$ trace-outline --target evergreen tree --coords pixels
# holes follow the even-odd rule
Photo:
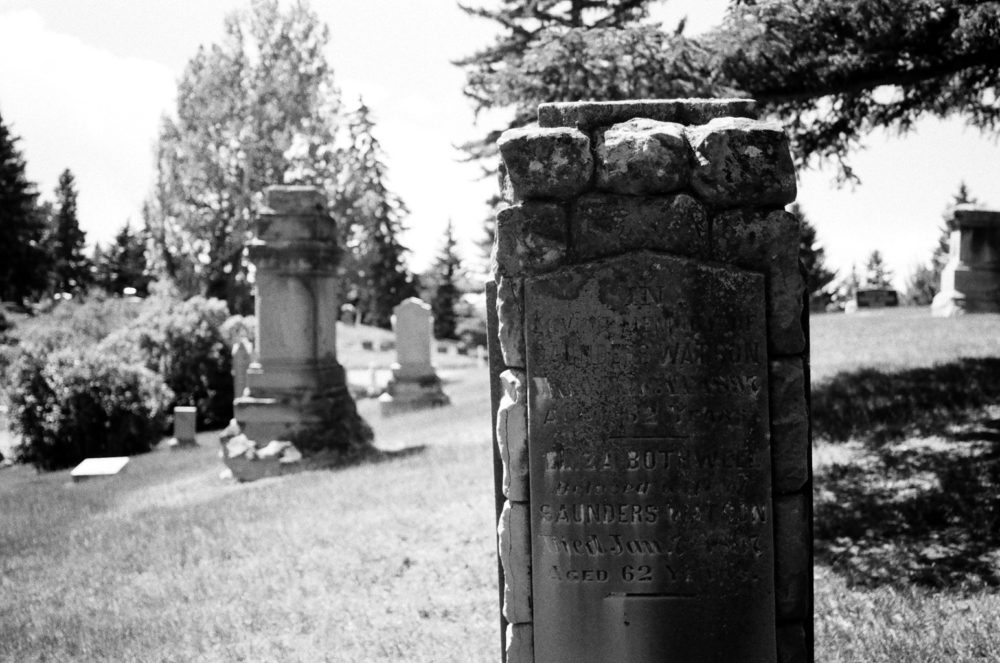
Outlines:
[[[48,259],[43,244],[45,229],[44,217],[37,205],[38,195],[34,184],[26,178],[26,163],[16,144],[19,138],[12,135],[0,115],[0,300],[22,303],[35,298],[44,290],[46,284]]]
[[[939,291],[940,275],[935,273],[932,267],[925,264],[917,264],[907,279],[904,297],[907,304],[914,306],[926,306],[931,304],[935,295]]]
[[[457,245],[451,218],[446,227],[443,246],[435,261],[430,277],[434,289],[431,299],[431,305],[434,318],[434,336],[439,339],[456,339],[457,317],[455,307],[461,295],[457,282],[461,275],[461,260],[456,249]]]
[[[55,192],[56,204],[49,241],[49,247],[53,260],[51,288],[53,292],[74,294],[86,291],[92,279],[91,263],[85,253],[85,232],[80,229],[77,217],[77,194],[74,175],[66,168],[60,175]]]
[[[369,108],[360,99],[358,108],[347,117],[350,145],[343,153],[342,167],[334,211],[341,223],[349,253],[343,263],[345,270],[344,291],[356,293],[356,306],[362,322],[386,328],[390,327],[393,308],[405,299],[416,294],[417,285],[405,265],[406,248],[399,243],[399,235],[404,231],[403,220],[408,212],[402,200],[388,188],[385,158],[379,143],[373,134],[374,124]]]
[[[864,283],[865,287],[878,288],[892,288],[891,281],[893,277],[893,272],[888,268],[880,251],[876,249],[872,251],[867,260],[865,268],[865,279]]]
[[[935,282],[940,288],[940,276],[948,260],[950,252],[950,245],[951,229],[950,224],[952,216],[956,207],[965,204],[977,204],[977,199],[971,195],[964,181],[962,181],[952,200],[948,205],[943,215],[944,223],[940,228],[940,233],[931,258],[931,267],[935,276]]]
[[[189,62],[178,85],[176,116],[163,119],[156,151],[156,180],[143,214],[156,250],[152,254],[156,269],[169,277],[184,295],[198,294],[226,299],[232,311],[247,311],[253,308],[243,249],[258,213],[259,193],[271,184],[308,183],[333,191],[337,165],[331,160],[339,114],[339,95],[325,54],[330,32],[304,2],[291,3],[283,10],[278,0],[253,0],[249,9],[227,15],[222,40],[208,48],[202,47]]]
[[[147,272],[146,247],[147,239],[143,231],[133,231],[130,222],[126,221],[116,235],[114,240],[106,249],[97,244],[94,251],[95,283],[110,293],[121,296],[125,288],[134,288],[138,296],[148,296],[148,289],[151,278]]]
[[[818,242],[816,229],[809,221],[798,203],[793,203],[788,211],[799,220],[800,228],[799,258],[806,272],[806,288],[811,297],[820,296],[822,290],[835,279],[836,273],[827,269],[825,262],[825,250]]]

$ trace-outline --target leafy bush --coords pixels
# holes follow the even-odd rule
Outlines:
[[[231,352],[220,330],[228,315],[226,302],[216,299],[208,299],[198,296],[185,301],[176,301],[161,297],[150,298],[144,306],[144,312],[126,328],[108,337],[100,346],[106,352],[136,362],[161,375],[176,397],[170,405],[194,405],[198,411],[198,425],[202,428],[224,427],[232,417],[233,383],[231,372]]]
[[[47,312],[24,320],[16,329],[16,335],[23,344],[31,346],[34,350],[52,352],[60,349],[98,343],[114,331],[122,328],[141,314],[143,304],[118,298],[109,298],[101,292],[86,298],[59,302]]]
[[[166,406],[174,396],[160,377],[139,365],[124,363],[117,357],[107,356],[92,348],[83,350],[68,348],[53,353],[23,350],[11,370],[13,388],[10,394],[12,424],[23,440],[16,451],[19,462],[28,462],[43,470],[51,470],[73,466],[88,457],[128,455],[149,451],[159,439],[165,424]]]

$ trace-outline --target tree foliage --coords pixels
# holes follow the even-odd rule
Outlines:
[[[125,288],[134,288],[138,296],[148,296],[151,277],[148,273],[146,255],[146,233],[142,230],[136,231],[132,229],[130,223],[126,222],[119,230],[114,239],[107,247],[96,246],[94,254],[95,276],[95,284],[107,291],[116,295],[122,295]]]
[[[314,159],[310,171],[291,175],[299,162],[332,148],[340,100],[324,51],[329,39],[328,30],[302,2],[281,10],[278,0],[253,0],[249,10],[235,12],[226,17],[222,41],[200,49],[187,65],[178,86],[176,115],[163,120],[156,152],[157,177],[143,214],[157,248],[156,265],[187,295],[198,293],[227,300],[232,309],[250,308],[243,249],[258,211],[259,201],[256,195],[269,185],[281,183],[319,183],[332,190],[335,176],[331,159]]]
[[[44,217],[37,208],[38,195],[35,184],[28,180],[26,174],[26,161],[15,143],[20,139],[12,134],[0,115],[0,300],[22,303],[36,297],[46,286],[48,256],[43,246],[45,230]]]
[[[806,272],[806,288],[810,296],[816,296],[835,279],[836,273],[828,269],[825,262],[825,250],[818,241],[816,229],[810,222],[798,203],[793,203],[789,208],[789,212],[799,220],[800,228],[799,259]]]
[[[53,292],[75,294],[85,292],[92,280],[92,263],[85,253],[86,233],[80,228],[77,216],[77,199],[78,195],[74,176],[68,168],[60,174],[55,193],[56,200],[51,222],[51,233],[47,243],[53,261],[51,275],[51,288]]]
[[[876,249],[871,252],[868,257],[866,262],[865,269],[864,286],[874,288],[892,288],[893,271],[887,265],[881,252]]]
[[[352,292],[351,303],[356,306],[360,320],[364,323],[389,328],[393,308],[406,298],[416,294],[416,284],[405,263],[406,249],[398,239],[404,228],[403,221],[408,212],[404,203],[388,186],[385,156],[374,134],[374,122],[368,107],[360,100],[358,108],[347,117],[349,144],[342,152],[341,174],[336,191],[334,211],[342,226],[341,234],[348,251],[344,258],[345,290]]]
[[[458,285],[461,274],[461,259],[457,251],[457,242],[454,235],[453,221],[449,219],[446,227],[443,244],[432,268],[430,278],[433,288],[433,294],[431,298],[431,305],[433,316],[433,331],[436,339],[457,339],[457,322],[456,305],[462,294]]]

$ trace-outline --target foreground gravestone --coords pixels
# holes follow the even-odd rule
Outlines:
[[[193,406],[176,406],[173,411],[174,435],[172,441],[171,448],[176,448],[189,447],[197,445],[196,436],[196,428],[197,408]]]
[[[129,457],[102,457],[100,458],[90,458],[86,459],[77,465],[70,473],[74,482],[80,482],[88,479],[109,477],[117,474],[124,470],[129,461]]]
[[[504,654],[507,663],[756,662],[812,661],[810,445],[806,378],[808,357],[802,310],[804,287],[798,263],[798,222],[781,208],[795,198],[795,178],[786,138],[780,127],[752,119],[749,100],[544,104],[539,109],[541,128],[513,130],[500,137],[502,184],[510,207],[498,213],[490,323],[491,365],[499,462],[498,498]]]
[[[964,313],[1000,312],[1000,211],[980,209],[970,205],[958,205],[947,223],[951,230],[949,259],[942,272],[940,292],[935,296],[932,305],[932,314],[941,317],[960,315]]]
[[[334,219],[327,213],[324,193],[314,187],[272,186],[264,192],[265,207],[256,224],[256,236],[247,249],[256,274],[255,324],[256,354],[247,371],[247,387],[234,399],[234,420],[221,437],[225,463],[239,481],[286,473],[307,466],[331,465],[371,451],[372,431],[358,414],[336,354],[336,326],[339,315],[337,271],[340,256]]]
[[[430,306],[418,298],[408,298],[395,307],[391,320],[396,339],[397,362],[392,365],[392,376],[383,395],[379,397],[380,410],[383,415],[391,415],[400,412],[446,405],[450,402],[442,387],[442,383],[431,362],[431,348],[433,320]]]

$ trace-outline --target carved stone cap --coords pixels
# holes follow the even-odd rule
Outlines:
[[[589,131],[597,127],[612,125],[636,118],[645,118],[663,122],[674,122],[687,125],[704,124],[715,118],[728,117],[738,117],[757,118],[756,103],[753,99],[739,98],[724,99],[681,99],[565,102],[543,103],[538,107],[538,122],[540,127],[574,127],[583,131]]]
[[[279,215],[326,215],[326,196],[321,190],[313,186],[274,185],[266,188],[264,194],[264,212]]]
[[[956,206],[948,222],[950,229],[975,228],[995,228],[1000,229],[1000,211],[984,209],[968,204],[962,204]]]

